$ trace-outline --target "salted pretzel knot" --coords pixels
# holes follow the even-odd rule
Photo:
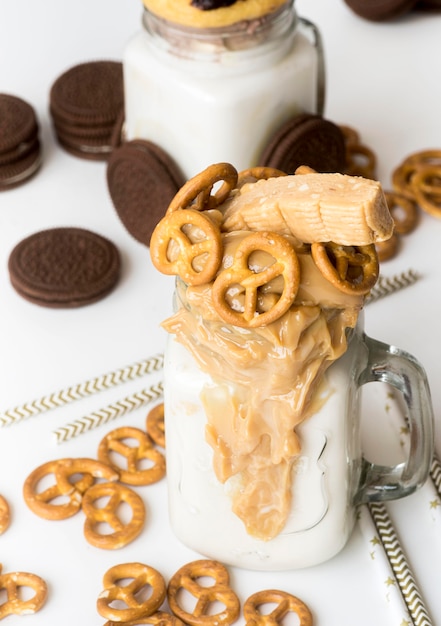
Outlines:
[[[412,175],[410,187],[416,202],[423,210],[434,217],[441,218],[441,165],[423,165]]]
[[[177,617],[190,626],[216,626],[232,624],[238,617],[240,610],[240,601],[229,585],[229,575],[227,569],[221,564],[215,561],[201,559],[186,564],[175,573],[169,582],[167,595],[170,608]],[[196,599],[196,603],[191,614],[179,603],[181,590],[186,591]],[[214,583],[209,586],[200,584],[198,580],[206,577],[214,579]],[[225,608],[214,615],[210,610],[216,603],[222,604]]]
[[[130,621],[131,622],[124,622],[122,626],[149,626],[147,625],[156,626],[187,626],[180,619],[170,613],[163,611],[157,611],[151,615],[147,615]],[[107,621],[103,626],[115,626],[115,621]]]
[[[210,166],[186,182],[177,193],[169,205],[167,212],[169,214],[180,209],[194,208],[199,210],[215,208],[224,202],[230,193],[236,186],[238,178],[237,170],[230,163],[218,163]],[[215,184],[222,181],[224,182],[212,196],[211,193]]]
[[[165,449],[165,433],[164,410],[164,403],[162,402],[149,411],[146,418],[146,428],[147,432],[156,444]]]
[[[21,615],[32,614],[38,611],[45,603],[47,596],[47,586],[45,581],[35,574],[24,572],[8,572],[10,573],[0,574],[0,591],[5,591],[7,599],[0,604],[0,620],[12,614]],[[19,588],[30,588],[34,592],[33,596],[26,600],[22,599],[22,593]],[[0,564],[0,573],[2,568]]]
[[[119,549],[134,540],[142,531],[145,519],[145,508],[142,498],[130,488],[118,483],[98,483],[87,490],[83,497],[82,508],[86,516],[84,527],[84,535],[87,541],[96,547],[104,549]],[[131,519],[127,522],[120,517],[119,510],[124,502],[131,510]],[[99,533],[100,527],[107,524],[113,532]],[[94,506],[102,499],[108,500],[103,506]]]
[[[210,282],[218,270],[222,257],[222,241],[219,226],[206,215],[194,209],[188,209],[172,212],[161,219],[152,234],[150,242],[150,251],[152,262],[159,271],[168,275],[177,275],[186,283],[190,285],[197,285]]]
[[[362,246],[345,246],[330,242],[326,243],[313,243],[311,247],[311,253],[315,264],[323,276],[338,289],[346,294],[361,295],[367,294],[377,281],[379,272],[378,256],[374,244]]]
[[[0,535],[6,531],[9,526],[10,522],[10,511],[8,502],[4,496],[0,495]]]
[[[402,194],[391,191],[386,191],[384,193],[388,207],[394,221],[394,233],[398,233],[400,235],[405,235],[413,231],[417,225],[418,219],[418,212],[416,203]]]
[[[247,626],[279,626],[283,624],[283,620],[290,612],[296,614],[299,619],[299,626],[312,626],[312,616],[308,606],[298,598],[286,592],[277,590],[266,590],[255,593],[246,600],[243,609],[244,616]],[[258,608],[266,604],[275,604],[275,607],[268,613],[261,613]]]
[[[212,290],[213,306],[223,320],[236,326],[254,328],[271,323],[283,315],[293,303],[300,283],[300,267],[297,255],[292,245],[281,235],[269,232],[257,232],[249,234],[240,242],[234,255],[232,265],[220,272],[213,284]],[[270,309],[265,311],[259,311],[259,293],[272,280],[279,277],[283,277],[283,289],[278,299]],[[253,253],[260,251],[266,252],[274,259],[273,263],[260,271],[256,271],[251,267],[250,258]],[[239,305],[236,300],[230,303],[228,299],[228,292],[232,289],[236,294],[238,289],[243,293],[243,304]]]
[[[394,189],[412,200],[415,199],[413,176],[421,169],[424,169],[428,166],[441,166],[441,150],[435,149],[433,150],[425,150],[411,154],[392,172],[392,182]]]
[[[113,622],[124,623],[154,614],[164,601],[166,594],[166,586],[164,578],[157,570],[150,566],[136,562],[115,565],[104,574],[103,581],[103,589],[97,600],[97,611],[103,617]],[[147,600],[142,592],[150,588],[151,592]]]
[[[120,475],[109,466],[93,459],[83,458],[63,458],[45,463],[36,468],[26,479],[23,488],[23,495],[26,503],[31,510],[44,519],[55,520],[65,519],[72,516],[79,511],[84,492],[94,484],[96,478],[103,478],[108,481],[117,481]],[[40,483],[49,475],[53,475],[54,483],[40,490]]]
[[[287,175],[287,173],[279,169],[265,166],[254,166],[241,171],[238,173],[237,186],[238,190],[245,184],[250,182],[253,183],[259,180],[266,180],[270,178],[273,178]]]
[[[164,477],[166,471],[165,456],[153,446],[153,441],[144,430],[133,427],[120,427],[109,432],[101,441],[98,448],[97,456],[100,461],[109,465],[119,473],[121,482],[131,485],[148,485],[158,481]],[[114,458],[115,454],[119,458],[125,459],[126,469],[119,466]],[[149,461],[151,466],[143,467],[144,461]],[[133,440],[137,445],[130,445]]]

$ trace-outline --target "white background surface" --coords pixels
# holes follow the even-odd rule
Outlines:
[[[105,58],[120,59],[127,40],[140,28],[141,4],[138,0],[79,0],[73,3],[1,0],[0,7],[0,91],[21,96],[35,107],[40,121],[44,155],[43,169],[27,185],[0,194],[0,411],[163,351],[164,335],[157,325],[170,311],[171,282],[153,270],[147,251],[126,233],[115,214],[106,188],[105,165],[75,158],[62,151],[55,142],[48,113],[48,93],[53,82],[63,71],[80,62]],[[40,463],[64,456],[93,456],[104,432],[122,424],[143,426],[147,409],[142,409],[108,426],[57,447],[51,430],[160,379],[159,374],[0,430],[0,491],[12,505],[12,525],[0,539],[0,559],[4,572],[16,570],[37,573],[49,582],[49,600],[41,612],[25,618],[9,617],[7,623],[40,626],[86,624],[93,626],[105,623],[94,608],[104,572],[115,563],[136,560],[155,566],[167,579],[184,563],[197,557],[175,541],[168,527],[165,481],[139,490],[146,502],[148,517],[143,534],[132,544],[118,552],[102,551],[87,544],[82,534],[82,514],[62,522],[44,521],[28,511],[20,492],[26,476]],[[441,147],[441,15],[414,14],[391,24],[372,24],[354,16],[340,0],[297,0],[300,14],[315,21],[323,33],[327,65],[327,101],[325,115],[333,121],[357,127],[364,142],[378,153],[378,178],[388,189],[393,168],[408,154],[420,149]],[[110,238],[118,245],[123,257],[123,276],[115,293],[93,306],[64,311],[41,308],[22,300],[9,285],[7,259],[13,246],[26,236],[44,228],[70,225],[86,227]],[[400,255],[382,267],[387,276],[412,268],[423,274],[417,285],[369,306],[366,312],[367,333],[412,352],[425,365],[431,385],[437,426],[436,445],[441,454],[439,362],[441,303],[441,221],[423,214],[417,231],[405,238]],[[399,626],[383,592],[384,581],[378,576],[358,527],[343,553],[324,565],[299,572],[268,574],[231,570],[232,583],[242,599],[263,588],[282,588],[300,596],[311,608],[317,626],[358,625]],[[389,507],[435,625],[441,623],[441,597],[438,591],[441,572],[441,529],[428,518],[425,490]]]

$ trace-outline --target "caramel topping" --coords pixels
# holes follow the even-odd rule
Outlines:
[[[182,282],[178,284],[178,296],[182,305],[176,314],[163,323],[163,327],[190,351],[201,369],[211,375],[213,383],[204,387],[201,397],[207,417],[206,438],[214,452],[214,470],[219,481],[229,484],[234,512],[242,519],[249,533],[264,540],[271,539],[283,529],[290,506],[290,490],[292,470],[301,447],[295,428],[325,401],[326,395],[319,384],[326,369],[346,351],[346,329],[354,327],[363,301],[362,297],[344,294],[323,278],[317,269],[307,249],[297,249],[301,270],[301,283],[295,301],[287,313],[271,324],[253,329],[245,329],[225,324],[213,307],[210,284],[186,287]],[[246,233],[232,233],[224,237],[224,267]],[[257,267],[265,262],[265,255],[253,259]],[[276,292],[279,287],[275,283],[271,288]]]

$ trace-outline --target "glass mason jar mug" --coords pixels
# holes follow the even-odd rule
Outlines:
[[[297,15],[293,0],[288,0],[281,8],[262,18],[217,28],[194,28],[174,23],[158,17],[146,8],[143,15],[143,30],[128,43],[124,55],[125,124],[124,133],[127,140],[146,139],[155,143],[171,155],[188,179],[209,164],[222,161],[235,163],[238,169],[245,169],[254,165],[270,137],[287,120],[302,112],[323,114],[324,100],[324,63],[321,37],[315,25]]]
[[[361,315],[356,326],[348,332],[346,350],[326,371],[310,402],[307,416],[288,434],[281,432],[283,410],[294,411],[296,402],[302,402],[302,385],[292,394],[267,396],[269,388],[277,392],[278,380],[285,377],[287,364],[285,360],[265,371],[265,357],[247,373],[247,351],[242,350],[243,370],[237,375],[225,368],[225,354],[221,357],[214,342],[212,355],[199,349],[198,338],[190,337],[187,347],[170,335],[167,345],[164,370],[169,511],[173,531],[184,544],[202,554],[228,564],[248,569],[276,571],[312,566],[331,558],[345,546],[355,524],[357,504],[401,498],[414,492],[427,478],[433,453],[432,410],[430,393],[424,369],[410,354],[365,336]],[[364,458],[360,440],[360,391],[363,385],[373,381],[388,383],[402,394],[408,413],[411,452],[405,462],[389,467],[373,464]],[[223,325],[221,341],[229,342],[229,354],[235,351],[234,345],[245,347],[247,334],[240,330],[234,338],[234,330]],[[248,347],[256,353],[266,348],[258,342]],[[288,448],[292,458],[288,463],[280,462]],[[234,449],[235,436],[241,453]],[[179,309],[183,303],[175,296]],[[178,283],[178,291],[186,288]]]

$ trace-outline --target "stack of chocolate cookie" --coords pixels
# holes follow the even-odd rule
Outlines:
[[[26,181],[35,174],[41,163],[41,147],[39,137],[39,126],[34,108],[21,98],[7,94],[0,94],[0,191],[13,188]]]
[[[70,153],[77,157],[94,160],[106,160],[111,152],[115,126],[120,118],[124,107],[123,78],[122,63],[114,61],[91,61],[73,67],[62,74],[53,84],[50,91],[50,111],[55,131],[59,144]]]
[[[437,11],[441,10],[441,0],[345,0],[343,1],[359,16],[370,21],[377,22],[386,21],[401,17],[414,10],[429,11]]]

